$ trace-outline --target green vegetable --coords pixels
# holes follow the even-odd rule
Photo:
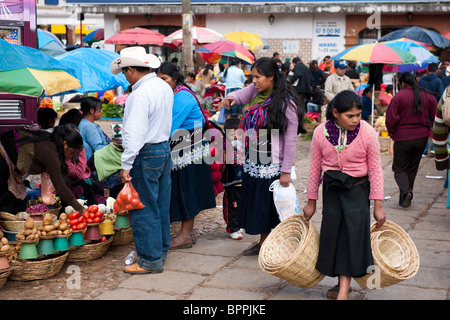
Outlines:
[[[123,106],[114,104],[112,103],[108,103],[110,104],[103,104],[102,107],[102,117],[105,118],[123,118]]]

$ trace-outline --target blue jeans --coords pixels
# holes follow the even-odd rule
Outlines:
[[[307,102],[307,113],[314,112],[320,112],[319,107],[318,105],[311,102]]]
[[[168,142],[163,142],[158,144],[146,145],[141,149],[133,164],[130,174],[132,178],[132,183],[139,195],[141,201],[145,207],[138,210],[131,210],[129,214],[131,222],[136,249],[139,259],[138,263],[141,268],[152,270],[162,269],[170,244],[170,207],[171,185],[171,172],[172,164],[170,147]]]

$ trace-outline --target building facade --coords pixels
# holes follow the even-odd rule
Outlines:
[[[282,59],[300,56],[305,62],[313,59],[320,60],[327,55],[331,56],[347,48],[361,43],[372,42],[383,35],[396,29],[408,26],[418,26],[434,30],[442,34],[450,30],[450,1],[373,0],[369,2],[356,0],[274,1],[249,0],[239,1],[219,0],[213,1],[191,0],[191,9],[193,16],[193,25],[210,28],[224,34],[229,32],[241,30],[256,33],[270,45],[270,49],[256,52],[255,57],[271,55],[274,51],[279,52]],[[104,15],[105,39],[121,30],[136,27],[143,27],[153,29],[167,35],[182,26],[181,14],[182,10],[181,0],[65,0],[64,10],[68,12],[81,12],[87,14]],[[448,51],[441,54],[447,56]]]

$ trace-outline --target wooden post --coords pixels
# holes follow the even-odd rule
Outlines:
[[[192,37],[191,30],[192,23],[191,4],[191,0],[182,0],[182,19],[183,41],[182,48],[183,66],[182,71],[185,76],[194,70],[193,63]]]

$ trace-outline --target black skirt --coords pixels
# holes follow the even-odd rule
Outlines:
[[[338,171],[325,173],[323,185],[323,214],[320,235],[319,253],[316,268],[322,274],[332,277],[339,275],[354,277],[359,277],[368,273],[368,268],[374,264],[372,254],[370,238],[370,202],[369,198],[370,186],[367,177],[355,178]]]
[[[184,139],[182,138],[175,143],[171,141],[173,166],[171,174],[172,184],[170,213],[171,222],[185,221],[194,218],[201,211],[217,207],[216,206],[215,196],[211,168],[207,158],[210,157],[208,141],[193,138],[195,134],[201,134],[201,129],[196,132],[190,131],[192,139],[185,137],[189,140],[193,141],[189,147],[181,143]]]
[[[273,198],[273,194],[269,189],[271,184],[280,177],[282,164],[276,164],[267,160],[272,158],[271,150],[270,135],[268,135],[269,139],[266,151],[257,148],[247,147],[246,154],[246,159],[243,168],[242,180],[241,197],[239,205],[239,219],[241,228],[244,228],[246,233],[252,235],[263,234],[267,234],[280,223]]]

